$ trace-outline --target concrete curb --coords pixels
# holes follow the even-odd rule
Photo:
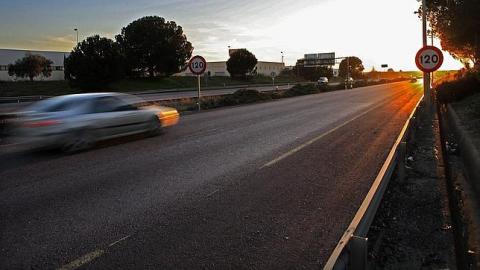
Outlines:
[[[460,155],[465,167],[467,176],[478,195],[480,192],[480,153],[479,151],[468,134],[465,130],[458,116],[452,106],[449,104],[446,106],[447,110],[447,114],[446,114],[448,123],[457,141],[460,151]]]

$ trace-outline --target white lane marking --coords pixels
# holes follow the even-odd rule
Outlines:
[[[213,195],[219,191],[219,189],[216,190],[208,194],[206,197],[209,197]]]
[[[128,235],[108,245],[108,247],[111,247],[129,238],[131,235]]]
[[[292,155],[310,145],[341,128],[345,126],[355,120],[385,104],[385,102],[381,102],[381,103],[369,109],[339,125],[316,137],[297,147],[285,153],[261,166],[260,169],[264,168],[269,167],[282,160]]]
[[[84,255],[67,264],[64,265],[59,268],[56,269],[58,270],[72,270],[77,269],[82,266],[89,263],[94,260],[102,256],[106,251],[109,248],[129,238],[132,235],[128,235],[116,241],[115,241],[108,245],[109,246],[105,249],[98,249]]]
[[[88,263],[101,256],[105,253],[105,251],[101,249],[100,249],[89,253],[59,268],[57,269],[60,270],[73,270],[78,268]]]

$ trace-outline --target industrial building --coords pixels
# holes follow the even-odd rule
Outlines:
[[[257,74],[268,76],[271,76],[272,72],[273,72],[277,75],[285,69],[285,64],[280,62],[274,62],[258,61],[256,66],[256,70]],[[212,76],[230,76],[230,75],[227,69],[226,61],[219,61],[215,62],[207,62],[206,73]],[[195,76],[188,69],[184,71],[174,75],[176,76]]]
[[[13,76],[9,76],[8,71],[8,65],[13,64],[19,59],[23,58],[27,54],[37,54],[45,57],[53,62],[52,67],[52,72],[50,77],[45,77],[41,75],[35,78],[35,80],[42,81],[47,81],[64,80],[64,59],[69,56],[70,52],[43,51],[22,50],[12,49],[0,49],[0,81],[17,81],[30,80],[27,78],[20,78]]]

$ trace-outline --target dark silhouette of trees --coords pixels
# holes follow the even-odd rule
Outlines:
[[[181,26],[177,25],[174,21],[165,21],[165,19],[157,16],[147,16],[134,21],[121,30],[121,34],[116,36],[116,40],[123,49],[127,58],[128,70],[141,73],[146,72],[152,77],[158,74],[168,76],[181,71],[185,68],[192,54],[193,49],[192,45],[187,39]]]
[[[257,63],[257,59],[254,54],[245,49],[239,49],[231,53],[230,57],[226,64],[227,65],[227,69],[230,74],[232,78],[242,79],[246,79],[247,74],[253,71]]]
[[[65,78],[73,84],[84,88],[101,87],[107,86],[111,82],[123,78],[125,74],[125,58],[119,45],[110,39],[96,35],[90,37],[79,43],[65,60]]]

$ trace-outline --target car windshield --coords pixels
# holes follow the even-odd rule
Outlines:
[[[32,105],[27,108],[27,111],[44,112],[55,112],[66,111],[71,110],[77,107],[84,102],[84,99],[80,98],[75,98],[71,97],[69,98],[63,97],[59,97],[57,98],[53,98],[38,102]]]

